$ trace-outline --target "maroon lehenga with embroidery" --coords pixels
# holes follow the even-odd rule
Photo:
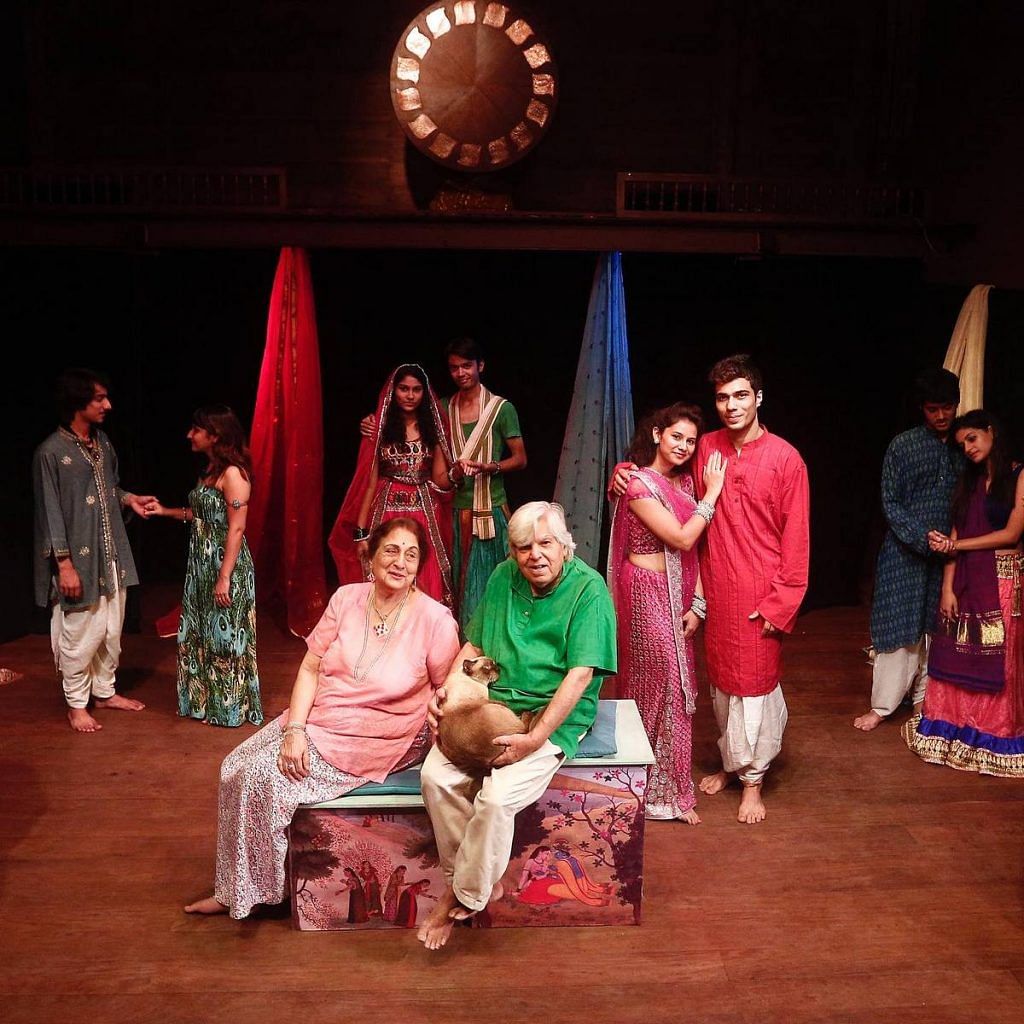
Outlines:
[[[374,459],[377,463],[378,483],[372,501],[367,528],[371,531],[382,522],[402,516],[415,519],[425,527],[431,549],[421,561],[416,584],[424,593],[450,607],[453,603],[451,577],[452,520],[450,502],[454,490],[441,490],[432,481],[434,448],[421,441],[385,442],[382,436],[398,375],[408,364],[403,364],[390,375],[380,393],[376,413],[376,428],[373,436],[362,439],[355,472],[328,540],[336,565],[340,584],[365,582],[367,569],[360,558],[352,532],[369,482]],[[440,446],[448,463],[453,461],[447,434],[447,422],[429,385],[424,395]]]
[[[656,819],[680,818],[695,807],[696,799],[692,777],[692,718],[695,700],[695,671],[693,642],[683,637],[683,616],[691,607],[698,573],[696,551],[682,552],[667,546],[654,536],[634,513],[629,504],[635,500],[658,500],[683,523],[691,517],[696,504],[689,475],[674,483],[649,468],[633,472],[625,495],[617,501],[613,518],[608,575],[618,619],[618,695],[635,700],[655,754],[655,763],[648,776],[646,817]],[[664,573],[635,566],[628,555],[664,554],[667,568]]]

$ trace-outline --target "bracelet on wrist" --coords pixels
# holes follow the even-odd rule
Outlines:
[[[691,609],[701,620],[705,620],[707,615],[707,604],[705,598],[695,594],[692,600]]]
[[[695,505],[694,514],[704,519],[706,523],[710,524],[715,512],[715,505],[708,501],[703,499]]]

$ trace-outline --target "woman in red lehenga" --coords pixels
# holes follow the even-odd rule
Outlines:
[[[632,471],[626,492],[615,504],[609,553],[608,578],[618,618],[619,695],[636,701],[656,758],[648,779],[646,810],[647,819],[680,819],[689,824],[699,824],[692,775],[692,725],[696,688],[693,636],[706,610],[700,585],[696,546],[709,522],[724,481],[726,464],[716,453],[705,468],[706,498],[698,504],[688,468],[703,421],[698,408],[679,403],[651,414],[638,427],[626,459],[643,468]]]
[[[416,582],[418,589],[452,607],[450,555],[452,539],[452,517],[448,503],[454,490],[447,472],[453,461],[444,418],[424,371],[418,364],[402,364],[393,371],[380,392],[373,435],[362,439],[355,473],[329,538],[329,545],[335,560],[340,584],[365,581],[366,539],[379,523],[404,515],[420,521],[426,530],[433,556],[423,559]]]

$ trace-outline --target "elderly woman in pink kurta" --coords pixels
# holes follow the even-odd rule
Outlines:
[[[368,544],[373,581],[340,587],[307,640],[308,649],[298,672],[287,712],[227,755],[221,770],[215,894],[184,908],[188,913],[227,913],[242,919],[259,903],[279,903],[284,899],[287,828],[298,806],[336,798],[370,781],[381,782],[390,772],[420,762],[429,748],[429,733],[425,728],[427,704],[433,689],[442,684],[460,646],[455,621],[446,607],[416,589],[415,577],[428,543],[421,523],[405,517],[388,520],[374,530]]]

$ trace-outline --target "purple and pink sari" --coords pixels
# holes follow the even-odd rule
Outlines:
[[[692,778],[692,717],[695,705],[696,687],[693,642],[683,637],[683,617],[690,608],[698,574],[697,551],[683,552],[662,543],[631,510],[633,500],[657,500],[683,524],[692,516],[696,505],[691,479],[687,474],[673,481],[648,468],[632,472],[627,490],[614,509],[609,552],[608,581],[616,609],[618,626],[618,696],[635,700],[657,759],[648,777],[647,806],[648,818],[678,818],[692,809],[696,802]],[[629,559],[629,555],[664,554],[666,569],[665,573],[636,566]]]
[[[991,775],[1024,777],[1024,631],[1021,627],[1021,595],[1022,555],[983,550],[958,553],[953,584],[958,606],[957,616],[938,619],[930,650],[928,667],[929,681],[921,714],[907,721],[903,734],[910,748],[926,761]],[[982,478],[956,531],[960,538],[983,536],[1006,525],[990,522],[985,482]]]

